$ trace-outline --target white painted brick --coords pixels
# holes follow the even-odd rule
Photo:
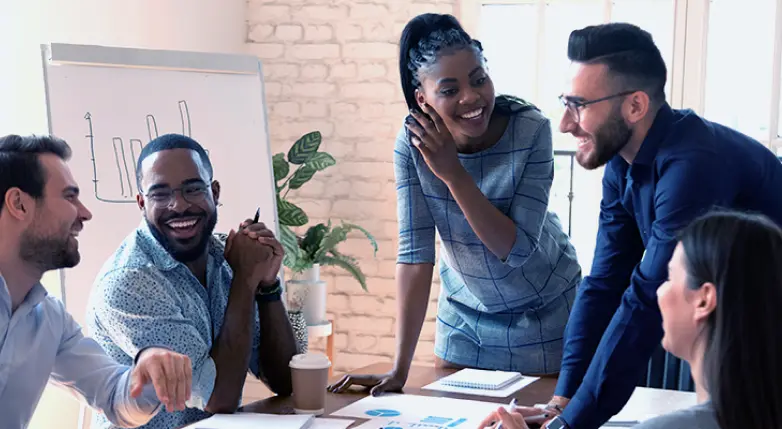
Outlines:
[[[329,7],[331,6],[321,6],[305,6],[295,11],[293,15],[293,20],[297,22],[324,23],[338,22],[347,19],[348,15],[348,8],[345,6]]]
[[[389,15],[389,11],[386,6],[378,4],[354,4],[350,9],[350,19],[363,20],[373,19],[380,20],[387,19]]]
[[[347,295],[341,294],[329,294],[327,298],[327,307],[329,311],[339,314],[343,314],[348,313],[351,309],[351,304]]]
[[[346,84],[341,86],[340,91],[341,97],[345,99],[361,99],[378,100],[387,99],[394,96],[397,90],[394,86],[389,83],[355,83],[353,84]]]
[[[352,332],[348,334],[348,350],[366,353],[376,352],[379,350],[378,343],[379,338],[375,335],[360,334]]]
[[[304,34],[305,40],[310,41],[325,41],[329,40],[333,38],[333,31],[331,27],[327,25],[309,25],[305,27]]]
[[[331,203],[330,201],[320,200],[307,200],[305,201],[295,201],[295,204],[304,210],[308,215],[315,216],[321,216],[325,217],[330,215],[329,214]]]
[[[381,78],[386,76],[387,72],[385,65],[381,63],[363,64],[359,69],[359,78],[364,79],[374,79]]]
[[[376,334],[393,335],[393,319],[389,317],[377,317],[355,316],[343,316],[340,321],[341,326],[349,326],[349,332]]]
[[[280,96],[282,92],[282,84],[277,82],[264,82],[264,88],[265,96],[271,98],[275,98]]]
[[[302,67],[301,76],[303,79],[314,80],[324,80],[328,73],[328,66],[321,64],[307,64]]]
[[[336,44],[299,44],[291,47],[290,50],[291,56],[296,59],[303,60],[313,60],[333,58],[338,58],[340,55],[340,47]]]
[[[322,143],[323,150],[328,150],[328,152],[338,160],[338,163],[341,163],[348,155],[353,153],[356,147],[351,142],[347,142],[338,140],[330,140]],[[336,167],[332,167],[322,173],[332,175],[332,171]]]
[[[299,104],[295,102],[285,101],[281,101],[283,102],[278,102],[271,105],[273,114],[278,116],[285,117],[299,117],[300,113]]]
[[[268,80],[285,80],[294,79],[299,76],[299,65],[287,63],[272,63],[263,66],[264,78]]]
[[[377,277],[391,279],[395,278],[397,265],[396,261],[392,260],[382,260],[378,262],[378,273]]]
[[[388,124],[378,123],[374,123],[367,121],[357,121],[353,118],[347,118],[336,123],[337,136],[348,138],[362,137],[369,138],[375,138],[379,135],[387,135],[391,133],[391,128]]]
[[[371,43],[349,43],[344,46],[344,52],[343,56],[346,58],[369,59],[383,59],[391,57],[397,54],[397,46],[391,43],[369,42]]]
[[[390,354],[386,355],[373,355],[354,353],[340,353],[338,358],[336,360],[335,371],[342,371],[349,372],[359,368],[378,363],[388,363],[392,362],[392,358]]]
[[[362,30],[361,26],[353,24],[341,23],[335,24],[335,33],[337,40],[341,41],[341,42],[357,40],[362,37]]]
[[[275,38],[285,41],[295,41],[300,40],[303,36],[303,30],[301,26],[297,25],[278,25],[275,30]]]
[[[290,86],[289,91],[285,91],[283,95],[311,98],[318,98],[329,97],[335,94],[336,90],[336,86],[331,83],[320,82],[314,83],[299,83]]]
[[[254,42],[262,42],[266,41],[273,35],[274,31],[274,26],[265,24],[260,24],[251,26],[248,35],[248,40]]]
[[[382,186],[380,182],[372,181],[357,181],[352,184],[352,191],[355,195],[359,197],[372,199],[378,195],[382,191]]]
[[[330,115],[333,117],[340,118],[348,116],[354,116],[359,110],[358,105],[354,103],[334,102],[330,107]]]
[[[252,23],[274,23],[290,21],[291,17],[291,10],[290,6],[284,5],[262,5],[264,4],[257,5],[250,3],[250,7],[248,9],[248,21]]]
[[[401,33],[393,33],[394,27],[392,24],[383,22],[378,23],[372,22],[373,23],[366,24],[362,26],[363,39],[366,41],[377,42],[381,42],[398,43]],[[395,50],[398,51],[398,48],[395,44]]]
[[[348,335],[344,333],[335,333],[334,336],[334,345],[335,349],[344,349],[348,347]]]
[[[307,102],[302,105],[302,116],[306,117],[319,118],[323,118],[328,116],[328,107],[326,103],[320,102]]]
[[[302,187],[296,190],[295,191],[297,197],[306,198],[319,198],[323,196],[326,183],[318,178],[322,177],[317,173],[313,178]],[[313,217],[309,220],[313,223]],[[303,105],[306,109],[307,104]]]
[[[273,59],[277,58],[282,57],[285,48],[283,44],[275,43],[252,43],[248,45],[249,52],[261,59]]]
[[[359,117],[362,119],[373,119],[384,118],[386,117],[385,113],[386,109],[384,103],[374,103],[366,102],[361,104],[359,111]]]
[[[356,64],[352,63],[346,64],[336,64],[331,66],[330,73],[330,79],[334,79],[355,78],[357,75],[357,68]]]
[[[314,120],[307,120],[306,122],[290,121],[275,121],[270,123],[270,132],[273,137],[284,139],[286,148],[290,146],[295,141],[304,135],[315,130],[320,131],[324,138],[330,137],[333,133],[333,125],[329,122]]]

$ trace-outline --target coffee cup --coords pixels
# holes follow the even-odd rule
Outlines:
[[[296,355],[292,358],[289,365],[291,370],[293,393],[294,411],[298,414],[309,414],[320,415],[325,412],[325,402],[329,371],[331,364],[327,356],[321,353],[306,353]]]

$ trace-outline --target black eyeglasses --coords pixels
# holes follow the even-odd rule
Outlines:
[[[177,188],[164,188],[154,189],[145,194],[141,192],[151,203],[155,208],[168,208],[174,201],[176,191],[181,192],[183,199],[192,204],[198,204],[203,202],[208,192],[208,186],[203,183],[190,183]]]
[[[560,101],[574,122],[579,123],[580,121],[580,110],[584,107],[596,103],[631,94],[638,91],[636,90],[628,90],[604,97],[592,100],[577,101],[569,98],[563,94],[558,97]]]

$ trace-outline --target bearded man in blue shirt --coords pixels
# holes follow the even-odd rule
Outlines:
[[[597,428],[622,409],[645,372],[649,358],[662,339],[662,320],[656,300],[656,290],[667,278],[667,264],[675,248],[677,232],[696,217],[716,207],[763,213],[782,226],[782,164],[768,148],[751,138],[725,126],[706,120],[690,110],[673,110],[665,100],[666,66],[649,33],[631,24],[613,23],[577,29],[570,34],[568,55],[574,69],[569,91],[560,97],[566,109],[559,130],[578,138],[577,162],[588,170],[605,166],[596,249],[590,274],[581,281],[566,330],[564,352],[557,388],[547,410],[556,417],[543,426],[550,429],[571,428],[586,429]]]

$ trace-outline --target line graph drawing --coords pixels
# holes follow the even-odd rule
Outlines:
[[[117,204],[136,203],[135,195],[138,191],[136,183],[138,157],[145,144],[140,138],[128,138],[128,147],[126,152],[125,140],[120,136],[112,136],[111,142],[114,159],[113,167],[118,178],[118,187],[116,184],[100,186],[99,169],[96,153],[96,140],[93,127],[93,116],[89,111],[83,116],[87,124],[88,132],[85,136],[89,141],[92,170],[94,195],[98,201]],[[180,117],[181,133],[186,136],[191,137],[192,130],[188,105],[185,100],[179,100],[178,105]],[[157,121],[152,113],[146,115],[145,119],[148,136],[150,141],[159,136]],[[117,195],[109,198],[105,195]],[[127,151],[131,155],[128,160]],[[105,167],[105,160],[101,165]]]

